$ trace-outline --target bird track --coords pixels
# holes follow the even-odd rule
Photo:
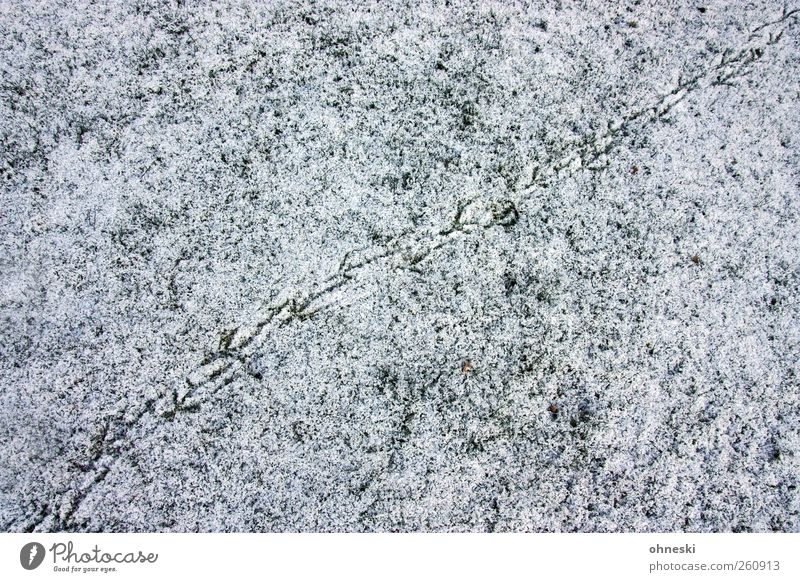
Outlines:
[[[706,68],[691,77],[681,78],[671,90],[655,98],[649,105],[629,112],[600,132],[562,145],[560,154],[534,167],[528,183],[518,188],[508,199],[490,200],[470,199],[459,203],[450,224],[421,235],[407,234],[396,237],[380,248],[352,250],[343,256],[336,272],[304,291],[300,291],[254,315],[236,327],[220,333],[218,345],[187,378],[184,386],[165,397],[146,399],[135,413],[108,418],[100,428],[99,437],[90,460],[79,467],[82,476],[81,484],[72,490],[64,492],[61,500],[44,504],[21,530],[70,531],[82,527],[73,519],[84,500],[105,480],[116,464],[133,446],[127,436],[150,414],[169,420],[179,413],[198,411],[202,403],[241,374],[259,377],[249,366],[250,359],[268,337],[270,329],[307,319],[329,306],[325,301],[337,291],[344,288],[370,267],[382,262],[391,262],[395,268],[412,268],[436,250],[463,238],[497,227],[512,228],[519,217],[518,207],[533,195],[537,188],[546,188],[565,171],[573,172],[582,168],[603,169],[607,157],[633,126],[645,126],[662,118],[689,96],[712,87],[731,86],[733,81],[748,74],[750,66],[761,59],[769,47],[779,42],[786,30],[797,21],[800,10],[785,8],[780,17],[757,26],[739,47],[725,50],[714,58]]]

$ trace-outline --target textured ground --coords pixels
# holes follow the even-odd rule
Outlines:
[[[778,2],[566,2],[394,3],[318,2],[4,2],[0,3],[0,526],[5,531],[211,531],[800,531],[800,11]]]

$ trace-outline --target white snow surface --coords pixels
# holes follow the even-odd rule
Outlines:
[[[772,1],[335,2],[2,0],[0,9],[0,530],[4,531],[800,531],[800,7]]]

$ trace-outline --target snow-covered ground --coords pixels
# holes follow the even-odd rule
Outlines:
[[[774,1],[488,2],[115,2],[2,0],[0,18],[0,529],[14,531],[800,531],[800,11]]]

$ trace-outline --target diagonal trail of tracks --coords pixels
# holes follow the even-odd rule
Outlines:
[[[142,403],[141,407],[133,416],[108,419],[89,461],[81,466],[83,477],[82,483],[49,505],[45,505],[19,529],[28,530],[68,531],[81,528],[73,519],[82,503],[98,484],[103,482],[114,466],[133,445],[127,437],[147,415],[157,415],[169,419],[180,413],[194,411],[217,391],[244,374],[259,377],[249,367],[250,360],[268,338],[271,329],[309,318],[329,305],[325,303],[339,290],[344,290],[374,265],[387,262],[399,267],[412,267],[440,248],[453,243],[460,238],[474,235],[497,226],[512,227],[519,217],[517,206],[534,195],[535,189],[545,187],[566,172],[572,172],[582,167],[602,169],[605,158],[633,127],[644,127],[660,119],[692,94],[718,86],[726,86],[749,73],[753,64],[762,59],[769,47],[778,43],[787,29],[800,18],[800,9],[785,8],[781,16],[755,27],[743,43],[716,56],[707,67],[691,77],[683,78],[668,92],[654,98],[650,103],[623,116],[602,132],[564,145],[559,155],[555,155],[534,169],[529,182],[512,194],[509,200],[470,200],[458,204],[451,222],[437,231],[404,235],[391,240],[381,248],[348,252],[343,257],[336,272],[311,287],[267,308],[236,328],[220,334],[219,344],[189,376],[183,386],[166,399],[151,398]]]

